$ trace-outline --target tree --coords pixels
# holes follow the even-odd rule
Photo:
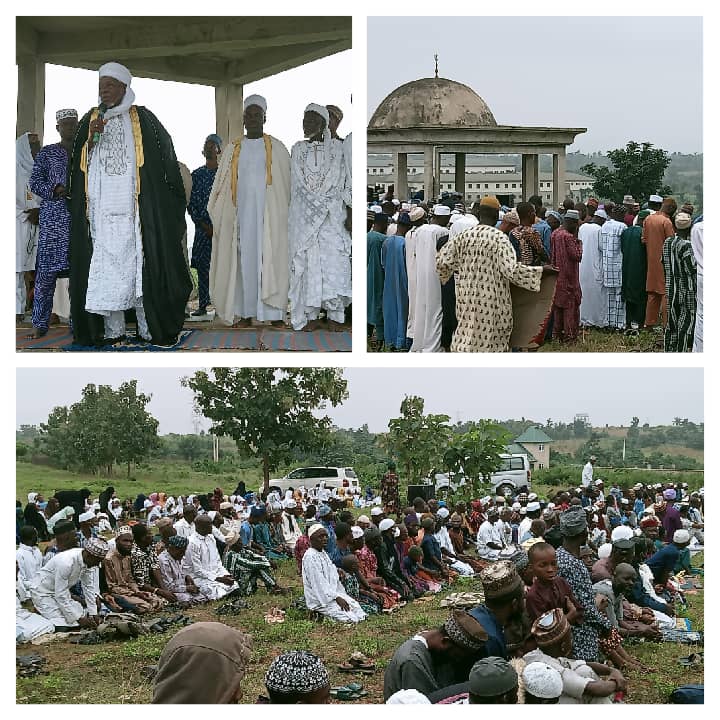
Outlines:
[[[328,416],[315,416],[317,411],[325,408],[328,401],[334,408],[348,398],[347,381],[342,378],[342,369],[332,368],[213,368],[208,372],[199,370],[191,377],[183,379],[182,384],[193,390],[197,407],[213,424],[210,432],[219,436],[225,435],[233,439],[242,455],[262,460],[263,490],[268,491],[271,470],[290,460],[295,449],[318,450],[323,447],[332,422]]]
[[[442,456],[451,436],[451,429],[448,424],[450,416],[441,414],[432,414],[424,415],[424,399],[417,396],[405,396],[400,407],[401,417],[389,419],[388,426],[389,430],[385,438],[386,445],[404,470],[408,484],[415,483],[428,475],[441,464]]]
[[[50,414],[46,423],[40,426],[43,451],[63,468],[80,468],[94,473],[101,469],[108,475],[112,475],[115,463],[126,463],[129,477],[131,465],[145,459],[158,444],[157,433],[158,421],[145,410],[152,396],[137,392],[137,380],[121,383],[116,391],[110,386],[89,384],[82,391],[82,400],[69,407],[56,407]]]
[[[489,480],[490,475],[500,467],[501,463],[500,455],[506,452],[506,445],[510,438],[510,434],[501,426],[491,420],[482,420],[473,423],[471,428],[465,433],[454,437],[451,445],[443,456],[443,464],[449,470],[457,474],[462,473],[472,486],[473,498],[481,494],[481,483]]]
[[[591,163],[582,166],[581,171],[594,178],[593,193],[602,198],[610,199],[618,203],[622,202],[624,194],[631,194],[639,203],[647,200],[651,194],[670,195],[673,189],[662,184],[665,171],[671,161],[667,152],[646,142],[639,144],[631,140],[626,147],[609,151],[606,155],[612,163],[612,169]]]

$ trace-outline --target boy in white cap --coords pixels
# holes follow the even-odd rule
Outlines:
[[[225,323],[240,327],[249,327],[254,319],[284,327],[288,301],[288,216],[290,200],[290,156],[285,146],[278,139],[264,133],[267,105],[265,98],[259,95],[249,95],[243,102],[243,119],[245,135],[235,139],[222,156],[207,208],[213,225],[213,252],[210,271],[210,294],[218,315]]]

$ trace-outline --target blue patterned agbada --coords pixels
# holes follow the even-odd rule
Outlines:
[[[195,226],[195,232],[190,265],[198,271],[199,308],[204,308],[210,303],[209,290],[209,276],[212,246],[212,238],[207,235],[203,229],[201,223],[212,224],[207,209],[210,194],[217,170],[203,166],[192,172],[192,188],[188,211]]]

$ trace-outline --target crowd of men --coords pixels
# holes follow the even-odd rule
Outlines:
[[[483,497],[466,504],[416,498],[411,506],[400,505],[394,465],[390,464],[379,496],[303,487],[261,497],[240,485],[231,496],[218,487],[209,493],[174,498],[158,492],[122,502],[110,486],[94,500],[89,490],[60,491],[47,500],[34,491],[17,507],[16,602],[16,639],[23,643],[49,632],[69,632],[95,628],[105,615],[120,611],[146,615],[173,604],[181,607],[253,594],[261,583],[269,594],[288,594],[275,577],[277,562],[294,561],[302,581],[304,606],[310,617],[351,624],[367,621],[374,614],[396,612],[451,585],[459,575],[478,577],[483,590],[475,605],[453,610],[440,628],[421,629],[397,649],[385,670],[384,697],[387,703],[498,703],[533,702],[589,703],[621,701],[627,691],[626,668],[648,669],[631,654],[631,642],[683,642],[675,617],[683,602],[683,580],[694,572],[689,559],[704,543],[704,494],[670,483],[607,488],[593,473],[595,457],[584,466],[580,485],[543,500],[523,486],[513,496]],[[239,678],[247,664],[253,638],[218,623],[198,623],[177,633],[162,653],[155,688],[155,702],[187,702],[197,685],[172,681],[182,669],[202,662],[218,671],[197,681],[207,702],[235,702],[240,695]],[[270,702],[327,702],[330,692],[328,673],[318,655],[292,650],[275,660],[266,678]],[[217,684],[235,667],[231,687]]]
[[[549,338],[570,344],[577,342],[582,327],[637,336],[641,331],[663,334],[665,352],[703,351],[703,215],[693,217],[694,207],[686,203],[679,209],[674,198],[651,195],[644,208],[628,194],[621,204],[589,198],[584,204],[567,198],[557,210],[546,208],[538,195],[512,208],[502,206],[495,196],[485,196],[468,211],[460,195],[445,195],[437,204],[396,200],[391,189],[379,204],[369,204],[367,218],[367,315],[369,344],[372,350],[423,352],[497,352],[536,348]],[[521,348],[509,346],[513,327],[521,321],[515,317],[510,285],[539,294],[544,276],[555,275],[554,297],[542,321]]]
[[[16,140],[16,320],[21,323],[30,305],[35,338],[44,337],[54,316],[69,321],[78,346],[120,345],[127,339],[126,320],[137,322],[134,341],[172,347],[187,320],[209,320],[208,307],[214,305],[216,316],[227,326],[248,327],[256,320],[299,330],[344,330],[346,309],[351,301],[351,135],[342,140],[336,133],[344,113],[337,107],[309,103],[302,118],[304,139],[288,150],[279,140],[263,132],[268,104],[260,94],[246,97],[243,104],[244,135],[232,140],[209,134],[202,150],[207,163],[192,173],[176,158],[172,140],[158,118],[144,106],[136,105],[130,70],[114,61],[99,68],[99,104],[80,118],[76,109],[61,109],[55,114],[60,142],[41,147],[37,132],[26,132]],[[189,265],[196,269],[198,278],[198,308],[190,313],[189,301],[193,288]],[[185,214],[187,210],[195,226],[191,257],[188,263]]]

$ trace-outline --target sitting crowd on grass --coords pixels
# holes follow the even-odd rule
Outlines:
[[[276,579],[279,562],[297,569],[304,594],[293,603],[315,621],[347,623],[372,622],[372,615],[400,612],[407,603],[431,601],[436,594],[457,587],[479,591],[476,605],[454,607],[441,627],[420,629],[397,649],[384,672],[384,698],[386,703],[608,703],[622,701],[628,689],[624,670],[651,671],[632,654],[636,642],[686,642],[690,629],[677,618],[692,573],[691,555],[704,547],[704,495],[679,484],[605,488],[601,481],[543,499],[521,487],[514,496],[478,497],[469,502],[416,499],[406,507],[370,503],[367,516],[353,498],[289,490],[286,495],[224,494],[222,490],[175,499],[159,492],[122,502],[110,486],[94,501],[89,490],[60,491],[47,500],[33,491],[16,512],[16,642],[29,642],[44,634],[89,632],[115,612],[150,615],[160,611],[252,595],[262,586],[268,594],[283,596],[291,592]],[[163,650],[153,690],[155,703],[244,703],[241,680],[250,657],[252,637],[220,622],[199,622],[178,632]],[[331,697],[329,675],[320,656],[295,649],[277,657],[266,673],[267,703],[324,703]]]

